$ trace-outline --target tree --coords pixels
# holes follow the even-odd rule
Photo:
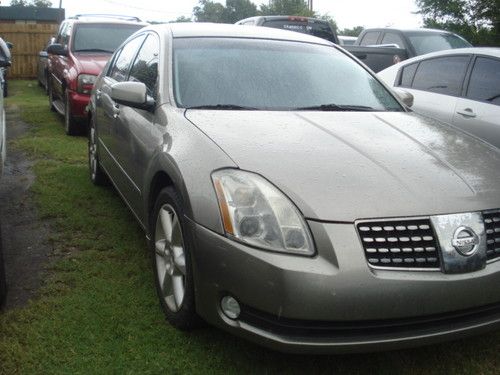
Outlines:
[[[169,22],[173,23],[190,22],[193,22],[191,18],[184,16],[179,16],[178,18],[172,21]]]
[[[415,0],[419,9],[418,13],[422,15],[424,20],[424,26],[445,29],[455,32],[463,36],[474,44],[487,45],[500,45],[500,0]]]
[[[361,32],[363,31],[364,27],[362,26],[355,26],[357,27],[350,28],[346,28],[340,31],[339,34],[339,35],[348,36],[358,37]]]
[[[10,5],[10,6],[17,7],[33,7],[48,8],[52,6],[52,2],[49,0],[30,0],[32,1],[24,0],[11,0]]]
[[[198,6],[194,7],[193,12],[196,22],[211,22],[220,23],[224,22],[223,19],[224,6],[222,4],[208,0],[200,0]]]
[[[257,6],[249,0],[226,0],[226,6],[223,12],[223,18],[224,22],[229,23],[234,23],[242,19],[258,15],[257,14]]]
[[[301,16],[314,17],[315,13],[309,9],[307,2],[303,0],[271,0],[269,5],[262,4],[260,7],[260,15],[284,15]]]

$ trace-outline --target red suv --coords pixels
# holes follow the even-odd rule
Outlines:
[[[64,116],[65,130],[67,135],[73,135],[85,132],[87,124],[86,108],[89,101],[94,82],[117,47],[132,34],[147,24],[134,17],[119,17],[104,15],[79,15],[62,22],[54,43],[47,48],[48,56],[48,78],[47,82],[50,108]]]

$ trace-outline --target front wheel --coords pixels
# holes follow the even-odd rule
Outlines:
[[[152,231],[152,239],[151,244],[156,287],[162,309],[169,323],[180,330],[189,330],[199,325],[200,319],[195,311],[194,290],[190,245],[188,239],[185,235],[184,212],[181,200],[173,188],[167,187],[162,190],[158,196],[151,215]]]

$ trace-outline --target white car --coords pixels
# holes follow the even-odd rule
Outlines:
[[[414,96],[414,103],[412,109],[416,112],[451,124],[500,148],[500,48],[464,48],[437,52],[416,57],[390,67],[378,73],[379,78],[393,88],[401,88]]]

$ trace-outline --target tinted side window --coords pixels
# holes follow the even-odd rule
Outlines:
[[[412,85],[413,79],[415,75],[418,65],[418,63],[414,63],[406,66],[402,68],[402,70],[398,86],[409,87],[413,86]]]
[[[129,42],[124,46],[116,57],[110,69],[109,76],[119,82],[127,80],[129,69],[135,57],[137,51],[141,45],[144,39],[144,36],[139,36]]]
[[[159,45],[159,41],[157,37],[153,35],[149,35],[143,44],[131,69],[129,80],[142,82],[146,85],[149,95],[155,97],[157,85],[158,69]]]
[[[452,56],[422,61],[419,65],[414,78],[412,87],[416,89],[450,95],[457,96],[461,94],[462,85],[470,57],[468,56]]]
[[[369,45],[375,45],[380,35],[380,32],[367,32],[364,36],[360,43],[360,45],[364,46]]]
[[[385,33],[385,34],[382,40],[381,44],[395,44],[400,48],[405,48],[405,45],[403,40],[400,35],[399,35],[395,33]]]
[[[488,58],[478,57],[473,68],[467,93],[467,98],[475,100],[484,101],[498,105],[500,105],[500,61]]]

